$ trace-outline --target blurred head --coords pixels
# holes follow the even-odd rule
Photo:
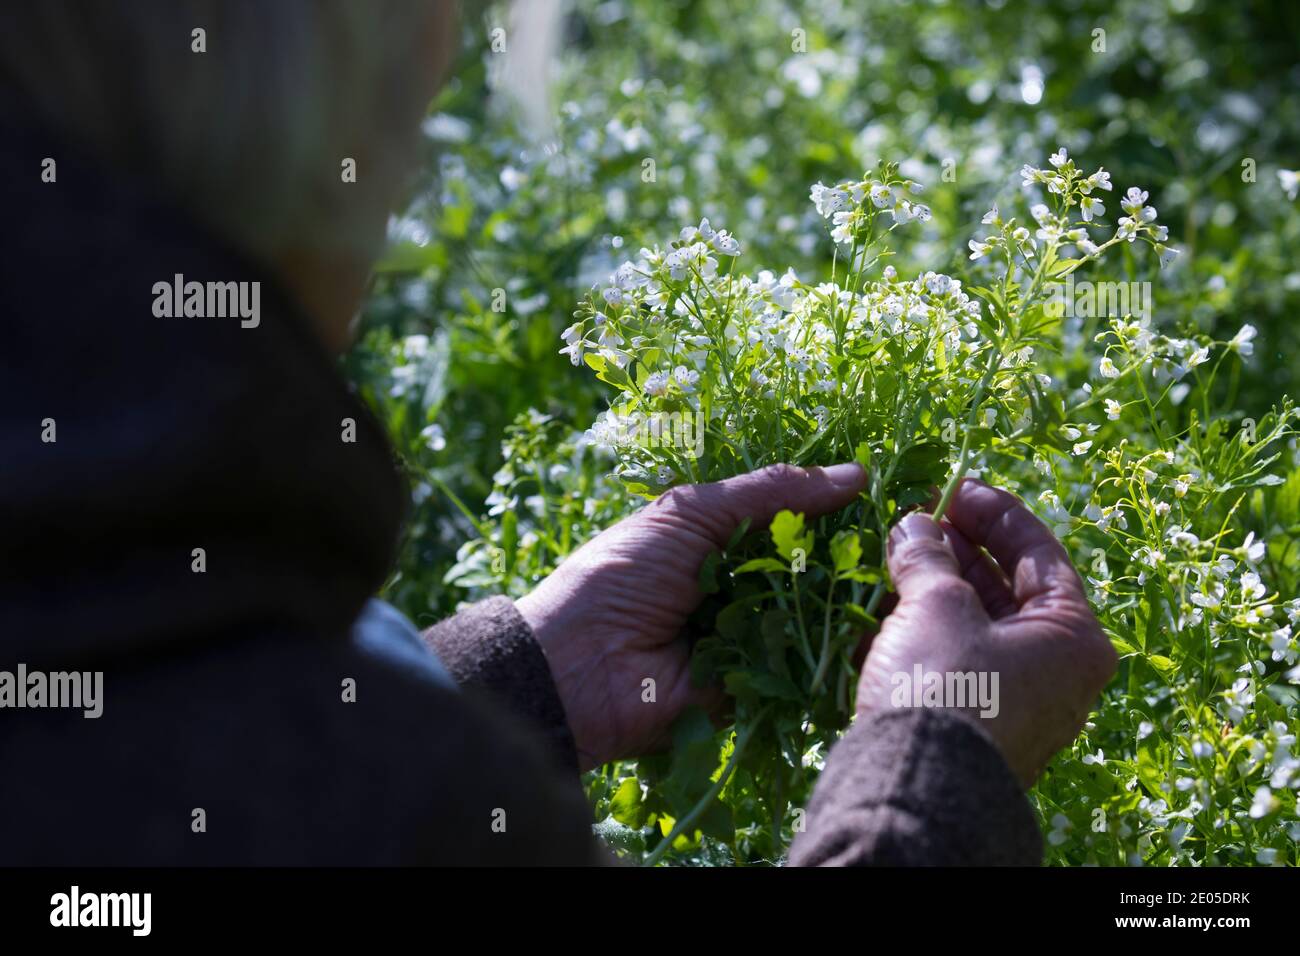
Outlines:
[[[382,248],[388,212],[399,199],[418,156],[420,120],[454,57],[457,32],[454,0],[150,0],[121,3],[44,0],[8,6],[0,36],[0,98],[36,116],[83,148],[153,184],[231,243],[271,267],[317,322],[328,345],[343,347],[374,259]],[[343,182],[344,161],[355,160],[356,182]],[[198,29],[206,52],[196,52]]]

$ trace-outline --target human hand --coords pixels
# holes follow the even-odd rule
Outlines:
[[[913,679],[917,664],[923,672],[989,674],[988,687],[997,687],[996,704],[982,720],[979,705],[962,709],[991,736],[1023,786],[1028,789],[1054,754],[1073,740],[1085,721],[1095,699],[1115,671],[1117,656],[1089,606],[1079,577],[1061,544],[1017,497],[969,478],[960,485],[942,521],[917,512],[897,523],[888,542],[888,566],[900,600],[871,643],[860,678],[857,705],[859,715],[895,707],[894,689]]]
[[[814,517],[839,509],[854,500],[866,483],[862,467],[851,463],[822,469],[777,465],[715,483],[674,487],[639,512],[604,531],[569,557],[532,592],[515,603],[545,652],[577,745],[581,767],[588,769],[614,759],[645,754],[667,746],[672,722],[691,703],[714,711],[723,700],[719,688],[693,688],[689,669],[690,647],[681,633],[688,617],[703,598],[697,584],[700,567],[709,553],[724,546],[737,526],[748,517],[761,529],[783,508]],[[643,680],[654,680],[655,702],[643,701]]]

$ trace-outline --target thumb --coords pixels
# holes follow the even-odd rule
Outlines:
[[[938,523],[930,516],[922,512],[913,512],[898,522],[890,533],[887,550],[887,561],[894,586],[901,599],[915,598],[936,585],[948,581],[962,581],[960,566]]]
[[[855,462],[823,468],[819,467],[802,468],[786,464],[774,465],[713,483],[675,487],[659,499],[665,508],[687,513],[695,524],[720,547],[724,545],[736,527],[746,518],[751,519],[756,527],[765,527],[781,510],[789,510],[812,518],[835,511],[851,503],[866,485],[865,470]]]

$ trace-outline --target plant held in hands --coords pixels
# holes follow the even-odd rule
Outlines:
[[[1049,346],[1060,318],[1049,299],[1052,286],[1122,242],[1143,239],[1166,258],[1165,233],[1141,190],[1129,190],[1118,232],[1099,245],[1090,238],[1112,186],[1104,169],[1085,176],[1061,150],[1047,170],[1024,167],[1024,184],[1044,186],[1048,203],[1033,206],[1030,219],[1004,218],[995,206],[983,219],[989,233],[969,242],[970,259],[995,263],[982,285],[970,287],[942,272],[903,278],[889,263],[888,234],[931,217],[916,185],[886,162],[862,180],[812,188],[811,200],[830,225],[838,253],[826,282],[803,282],[794,273],[745,275],[738,269],[741,241],[706,221],[684,229],[668,248],[641,249],[639,261],[624,263],[564,332],[565,354],[591,368],[616,394],[586,437],[616,454],[615,474],[633,494],[652,498],[678,482],[711,482],[775,463],[826,465],[856,459],[868,471],[868,487],[853,506],[811,525],[800,515],[782,511],[766,530],[743,528],[701,570],[700,587],[710,597],[696,615],[695,678],[720,683],[735,700],[736,735],[719,773],[712,752],[702,762],[679,759],[710,728],[698,718],[673,758],[640,761],[651,800],[678,821],[658,853],[693,826],[727,839],[732,821],[709,806],[738,770],[747,775],[778,836],[789,805],[806,798],[805,755],[828,746],[853,713],[854,652],[864,632],[874,627],[886,589],[883,543],[896,518],[940,492],[934,514],[941,515],[959,481],[984,454],[1032,455],[1031,437],[1058,422],[1060,411],[1049,399],[1052,381],[1035,366],[1035,351]]]

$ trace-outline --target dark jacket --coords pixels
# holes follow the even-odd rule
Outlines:
[[[351,393],[297,309],[262,270],[212,238],[127,174],[107,174],[44,132],[6,118],[0,132],[0,204],[9,241],[0,262],[5,311],[0,349],[0,670],[103,671],[103,716],[89,720],[78,710],[0,708],[0,864],[207,864],[586,863],[606,861],[577,781],[572,741],[545,659],[509,600],[487,601],[430,630],[425,640],[370,600],[393,561],[406,495],[381,428]],[[924,711],[860,721],[832,753],[791,860],[797,863],[1036,863],[1039,838],[1027,803],[993,746],[972,723]],[[243,329],[238,318],[156,318],[153,287],[180,274],[188,281],[261,282],[261,324]],[[40,180],[44,157],[58,159],[56,183]],[[356,422],[356,442],[342,441],[345,418]]]

